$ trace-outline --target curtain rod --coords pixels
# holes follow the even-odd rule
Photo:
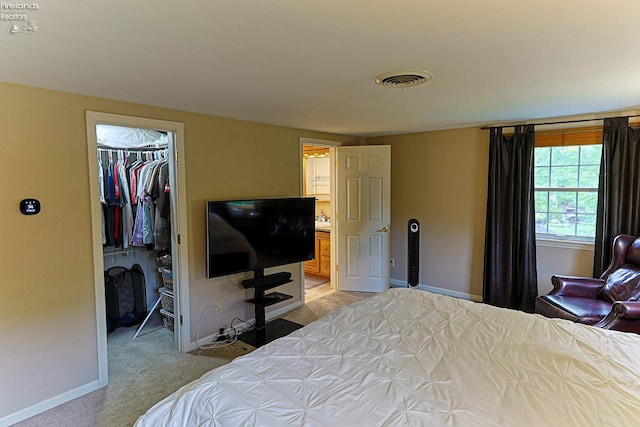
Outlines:
[[[485,126],[481,127],[481,130],[488,130],[493,127],[514,127],[520,125],[528,125],[530,124],[538,126],[544,125],[565,124],[583,122],[588,122],[593,121],[604,120],[608,118],[623,117],[631,118],[636,117],[640,117],[640,114],[636,115],[624,116],[617,116],[597,118],[583,119],[570,120],[549,122],[531,123],[518,123],[509,125],[497,126]]]

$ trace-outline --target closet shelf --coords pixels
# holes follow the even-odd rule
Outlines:
[[[103,145],[99,145],[97,150],[104,151],[126,151],[130,152],[149,151],[155,151],[168,150],[168,146],[160,147],[129,147],[125,148],[121,147],[111,147]]]
[[[104,256],[111,255],[116,255],[118,254],[127,255],[133,252],[133,249],[105,249],[103,250],[103,254]]]

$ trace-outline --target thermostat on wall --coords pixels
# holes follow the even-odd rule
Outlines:
[[[34,215],[39,213],[41,209],[41,205],[39,200],[35,199],[25,199],[20,202],[20,212],[25,215]]]

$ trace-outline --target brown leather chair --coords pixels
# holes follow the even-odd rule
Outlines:
[[[640,237],[628,235],[619,235],[613,241],[613,261],[599,279],[594,278],[563,276],[552,276],[553,289],[548,295],[540,296],[536,299],[536,312],[547,317],[562,318],[602,328],[640,333],[640,256]]]

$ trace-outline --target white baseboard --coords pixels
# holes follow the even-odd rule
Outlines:
[[[71,390],[49,399],[43,401],[24,409],[9,415],[0,419],[0,427],[7,427],[32,417],[50,409],[92,392],[101,388],[98,380]]]
[[[448,289],[421,284],[418,284],[418,289],[434,293],[451,296],[452,297],[469,300],[476,302],[482,302],[482,296],[450,290]],[[390,280],[391,287],[407,287],[407,282],[395,279]]]

